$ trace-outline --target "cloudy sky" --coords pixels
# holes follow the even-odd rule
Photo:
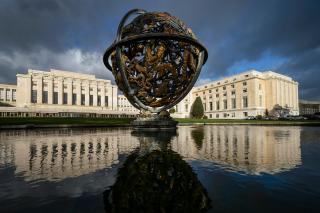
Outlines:
[[[203,69],[197,84],[201,84],[250,69],[265,70],[273,70],[291,76],[300,83],[300,98],[320,101],[320,1],[316,0],[205,0],[157,1],[121,0],[0,0],[0,83],[16,83],[16,73],[26,73],[28,68],[34,69],[47,70],[51,68],[94,74],[98,77],[113,79],[112,75],[104,66],[102,62],[102,56],[106,48],[113,42],[118,24],[123,15],[129,10],[135,8],[140,8],[150,11],[165,11],[182,19],[194,31],[201,43],[205,45],[209,52],[209,58]]]

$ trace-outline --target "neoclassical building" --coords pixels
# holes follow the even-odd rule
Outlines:
[[[176,112],[174,116],[179,117],[189,117],[190,115],[191,107],[196,97],[200,97],[202,101],[205,113],[204,114],[209,118],[241,119],[250,116],[264,115],[272,110],[275,105],[279,105],[290,110],[291,115],[299,115],[298,92],[298,83],[290,77],[270,71],[265,72],[261,72],[254,70],[249,71],[232,76],[200,86],[194,87],[188,96],[176,106]]]
[[[4,107],[0,107],[0,116],[16,116],[21,117],[30,116],[59,117],[76,117],[80,116],[101,117],[107,117],[119,114],[118,107],[118,90],[117,86],[111,84],[111,80],[99,79],[94,75],[77,73],[73,72],[50,69],[50,71],[42,71],[29,69],[26,74],[17,74],[17,85],[0,84],[0,101]],[[137,112],[130,110],[126,114],[134,116]],[[9,106],[16,106],[14,107],[7,107]]]

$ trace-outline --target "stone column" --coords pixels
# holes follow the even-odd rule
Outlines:
[[[77,95],[76,105],[79,106],[81,105],[81,80],[78,80],[75,82],[76,86],[76,97]]]
[[[53,102],[53,79],[54,78],[50,77],[48,79],[48,104],[52,104]]]
[[[67,103],[68,105],[72,105],[72,101],[73,87],[72,80],[73,79],[69,78],[67,80]]]
[[[84,84],[85,90],[85,106],[89,106],[89,102],[90,92],[89,81],[86,81],[84,82],[85,86]]]
[[[100,92],[101,96],[101,106],[104,107],[105,107],[105,96],[106,94],[105,85],[103,82],[101,85],[100,83],[101,94]]]
[[[42,76],[38,76],[40,77],[35,78],[37,83],[37,104],[41,104],[42,103],[43,89],[43,81]]]
[[[61,105],[63,104],[63,79],[64,78],[60,77],[58,79],[58,104]]]
[[[94,82],[93,87],[92,96],[93,94],[93,106],[97,106],[97,98],[98,94],[97,89],[97,82]]]

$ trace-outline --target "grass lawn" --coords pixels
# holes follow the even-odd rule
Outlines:
[[[51,124],[71,124],[92,125],[115,125],[128,124],[134,119],[130,118],[57,118],[49,117],[51,118],[33,117],[30,117],[26,118],[0,118],[0,126],[3,125],[16,125],[33,124],[37,125],[46,124],[44,125]]]
[[[271,120],[248,120],[220,119],[196,119],[186,118],[182,118],[180,119],[176,119],[179,123],[184,124],[200,123],[207,124],[250,124],[269,125],[303,125],[320,126],[320,120]]]

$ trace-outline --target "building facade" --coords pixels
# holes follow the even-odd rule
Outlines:
[[[299,104],[300,115],[312,115],[316,113],[319,113],[320,111],[320,101],[311,101],[301,100],[300,99]]]
[[[15,106],[16,104],[16,95],[17,87],[16,85],[4,84],[0,84],[0,106]]]
[[[118,95],[118,111],[133,112],[139,113],[139,110],[132,105],[124,95]]]
[[[196,97],[200,97],[202,101],[204,109],[204,115],[209,118],[242,119],[251,116],[265,115],[272,110],[274,106],[279,105],[290,110],[290,114],[295,115],[299,115],[298,94],[298,83],[291,78],[271,71],[263,72],[259,72],[255,70],[250,70],[250,71],[236,75],[193,88],[190,95],[187,99],[182,101],[184,106],[179,106],[177,110],[177,117],[190,117],[191,106]],[[186,108],[188,108],[189,112],[185,112]]]

